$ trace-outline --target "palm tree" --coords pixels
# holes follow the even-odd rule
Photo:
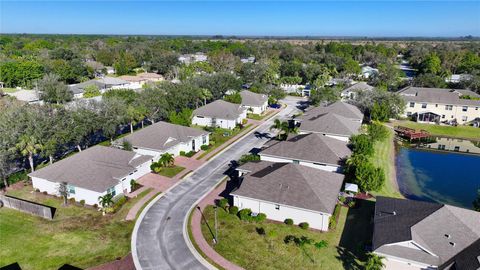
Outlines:
[[[162,154],[159,160],[160,164],[162,164],[162,166],[172,166],[174,163],[174,158],[172,154],[168,153],[163,153],[165,154]]]
[[[30,167],[32,172],[34,172],[34,161],[33,156],[42,150],[42,146],[37,140],[35,137],[26,135],[22,135],[19,140],[15,147],[22,155],[28,157]]]
[[[274,123],[271,127],[270,125],[270,130],[274,129],[280,131],[277,134],[277,139],[281,140],[282,132],[286,132],[285,131],[288,127],[288,122],[283,122],[279,119],[276,119],[275,118]]]
[[[367,261],[365,265],[365,269],[368,270],[382,270],[385,266],[385,265],[382,260],[385,258],[377,255],[373,253],[368,253],[367,256]]]
[[[213,98],[213,96],[210,90],[203,88],[201,90],[201,96],[203,99],[203,105],[206,105],[207,101],[208,100]]]
[[[108,193],[104,195],[99,197],[99,202],[102,207],[104,209],[108,207],[112,204],[113,204],[113,197],[111,193]]]

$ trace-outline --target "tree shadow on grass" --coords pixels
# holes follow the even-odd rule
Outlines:
[[[375,204],[375,202],[366,200],[357,199],[356,207],[348,209],[345,225],[341,237],[339,245],[337,249],[339,255],[337,258],[343,262],[345,269],[349,269],[353,270],[358,269],[362,269],[359,264],[354,260],[365,261],[366,259],[367,247],[371,245],[373,233],[373,219]]]

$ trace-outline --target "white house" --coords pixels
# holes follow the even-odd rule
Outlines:
[[[377,196],[375,206],[372,247],[373,252],[385,258],[383,261],[387,270],[405,269],[412,270],[451,269],[462,270],[473,270],[480,269],[480,213],[472,210],[442,204]]]
[[[362,66],[361,69],[361,77],[367,79],[373,76],[378,74],[379,73],[378,69],[370,67],[371,66]]]
[[[443,122],[450,123],[454,122],[460,124],[468,124],[472,121],[480,117],[480,95],[469,90],[459,89],[425,88],[408,86],[397,93],[406,101],[406,107],[403,116],[411,118],[416,121],[430,123],[438,123]]]
[[[317,133],[344,141],[348,141],[351,135],[358,134],[360,133],[360,129],[363,119],[363,114],[356,106],[340,101],[326,106],[319,106],[307,111],[302,115],[296,118],[295,121],[299,127],[300,133],[304,134],[309,133]]]
[[[177,157],[182,151],[186,153],[192,151],[196,152],[200,150],[202,145],[209,145],[209,133],[200,129],[192,128],[165,122],[158,122],[139,130],[114,142],[115,146],[121,147],[124,141],[128,141],[132,146],[133,150],[139,154],[153,156],[153,160],[157,161],[163,153],[169,153]]]
[[[241,209],[249,208],[253,213],[265,213],[268,219],[282,222],[286,219],[291,218],[295,225],[306,221],[311,228],[328,232],[329,220],[334,210],[339,192],[343,183],[344,175],[316,169],[291,163],[274,163],[261,161],[247,163],[237,168],[245,173],[239,188],[230,193],[233,197],[234,205]]]
[[[363,91],[371,91],[375,88],[374,87],[369,85],[365,82],[359,82],[355,84],[344,89],[341,93],[341,98],[344,99],[355,99],[356,96],[358,92]]]
[[[261,114],[267,109],[268,105],[268,96],[264,94],[253,93],[253,92],[246,90],[244,90],[240,92],[241,98],[242,96],[242,101],[241,105],[249,111],[254,114],[258,114],[259,115]]]
[[[285,141],[272,141],[272,143],[267,143],[267,145],[259,154],[262,161],[278,162],[285,163],[292,163],[332,172],[341,172],[344,160],[351,155],[351,151],[348,147],[346,142],[315,133],[310,134],[298,135]]]
[[[238,124],[242,124],[243,120],[246,119],[247,114],[247,110],[239,104],[230,103],[223,100],[217,100],[212,102],[193,111],[192,125],[195,125],[213,127],[218,127],[228,129],[234,129]]]
[[[59,195],[58,189],[61,183],[66,183],[69,194],[68,197],[80,201],[84,200],[86,204],[93,205],[99,203],[98,198],[108,193],[114,196],[121,194],[125,194],[131,191],[130,180],[135,180],[150,172],[150,165],[152,161],[152,156],[140,155],[134,152],[126,151],[114,148],[101,146],[94,146],[65,159],[61,160],[39,170],[29,174],[32,180],[33,188],[52,195]]]

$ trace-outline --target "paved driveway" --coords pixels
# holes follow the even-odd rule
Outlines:
[[[154,269],[207,269],[205,265],[201,263],[191,251],[184,237],[183,230],[186,217],[193,204],[225,177],[224,172],[229,168],[228,164],[253,148],[259,147],[265,143],[267,139],[252,133],[234,143],[230,148],[214,157],[207,163],[198,169],[190,176],[164,194],[143,213],[137,221],[132,237],[132,253],[136,268],[145,270]],[[289,105],[274,118],[284,118],[292,114],[295,110],[296,99],[289,98],[285,101]],[[267,132],[273,121],[272,119],[259,126],[256,131],[262,133]]]

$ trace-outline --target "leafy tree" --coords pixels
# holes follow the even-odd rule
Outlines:
[[[242,100],[242,98],[239,92],[235,92],[235,93],[228,95],[227,94],[224,98],[225,101],[237,104],[241,104]]]
[[[146,110],[146,115],[147,119],[153,123],[159,119],[161,119],[165,117],[167,113],[166,108],[167,104],[165,98],[166,95],[164,90],[155,87],[151,88],[147,88],[139,94],[139,104],[143,106]]]
[[[376,103],[381,105],[375,109],[377,110],[376,115],[371,119],[377,120],[382,119],[387,120],[390,118],[398,118],[403,112],[406,106],[405,101],[401,96],[396,93],[392,93],[376,89],[372,91],[359,91],[355,97],[354,104],[358,107],[367,115],[371,115],[373,108]]]
[[[342,67],[342,71],[345,75],[349,76],[354,75],[352,76],[356,76],[361,73],[361,68],[358,62],[350,58],[348,58],[344,63]]]
[[[478,189],[477,192],[477,197],[473,202],[473,207],[475,211],[479,211],[480,213],[480,189]]]
[[[174,66],[179,65],[178,56],[176,53],[168,51],[159,51],[154,54],[151,60],[151,63],[149,69],[151,71],[157,72],[161,74],[166,74],[170,72]]]
[[[384,269],[385,265],[383,262],[384,257],[376,255],[377,254],[372,253],[368,253],[367,256],[367,260],[365,266],[365,270],[380,270]]]
[[[96,96],[100,96],[101,94],[99,89],[97,85],[92,84],[85,87],[84,90],[83,97],[86,98],[91,98]]]
[[[329,103],[334,102],[340,99],[340,92],[338,88],[334,87],[322,87],[324,88],[320,88],[312,90],[309,99],[312,105],[318,105],[322,102],[327,102]]]
[[[54,74],[46,74],[38,83],[38,88],[41,93],[41,98],[46,102],[59,104],[67,102],[73,99],[73,92],[64,83],[59,81],[59,77]]]
[[[357,154],[366,155],[364,156],[369,156],[373,155],[374,150],[373,145],[373,141],[365,134],[360,134],[358,135],[352,135],[350,139],[350,143],[352,148],[352,151]]]
[[[442,70],[441,61],[441,59],[435,53],[431,53],[425,60],[421,62],[420,67],[420,71],[421,73],[440,74]]]
[[[371,107],[370,115],[371,119],[375,121],[386,122],[389,120],[390,112],[389,113],[389,108],[387,103],[374,103],[372,109]]]
[[[421,87],[436,88],[445,88],[447,85],[443,77],[434,74],[428,73],[426,74],[421,74],[414,78],[413,82],[413,86]]]
[[[174,124],[185,126],[190,126],[191,122],[192,116],[193,111],[191,109],[185,108],[180,111],[181,112],[176,112],[174,111],[169,114],[168,118],[171,123]]]
[[[15,147],[20,152],[22,156],[26,156],[28,159],[30,167],[32,172],[34,172],[34,155],[38,154],[42,149],[43,147],[42,145],[38,143],[38,141],[35,137],[25,134],[20,137],[18,142]]]
[[[107,99],[112,98],[117,98],[121,99],[127,104],[131,104],[138,100],[142,99],[138,98],[139,94],[137,94],[134,90],[130,89],[116,89],[114,90],[106,91],[102,96]]]
[[[131,73],[136,66],[136,62],[135,59],[130,53],[121,51],[117,56],[113,65],[115,69],[117,75],[125,75]]]
[[[68,189],[68,183],[66,182],[62,182],[58,184],[57,190],[58,194],[62,197],[64,201],[64,205],[67,205],[68,201],[69,192]]]
[[[107,99],[101,103],[101,117],[103,134],[107,137],[112,141],[117,132],[118,127],[126,121],[127,116],[126,105],[124,101],[118,98],[111,98]]]
[[[201,89],[200,94],[200,98],[204,99],[203,100],[203,105],[206,105],[207,103],[207,101],[211,100],[213,97],[212,93],[207,89]]]
[[[126,116],[128,120],[130,127],[130,132],[133,133],[133,126],[140,122],[141,121],[145,118],[146,110],[145,108],[141,106],[129,105],[128,106],[126,110]]]
[[[43,77],[44,69],[42,65],[35,61],[15,61],[5,62],[0,63],[0,80],[4,83],[6,87],[15,87],[19,86],[28,87],[32,87],[34,81]]]
[[[190,82],[200,88],[205,89],[209,89],[212,94],[213,99],[219,99],[223,97],[228,90],[233,89],[241,89],[241,82],[235,75],[228,73],[217,73],[207,76],[198,76],[191,79]]]
[[[374,166],[365,155],[355,153],[346,161],[346,172],[351,181],[357,184],[361,190],[366,192],[371,191],[376,191],[380,189],[383,185],[385,181],[385,174],[382,168],[375,168]]]
[[[235,56],[231,53],[224,50],[216,52],[215,52],[209,55],[209,62],[217,72],[225,72],[234,71],[235,67],[240,64],[240,60],[239,57]]]

